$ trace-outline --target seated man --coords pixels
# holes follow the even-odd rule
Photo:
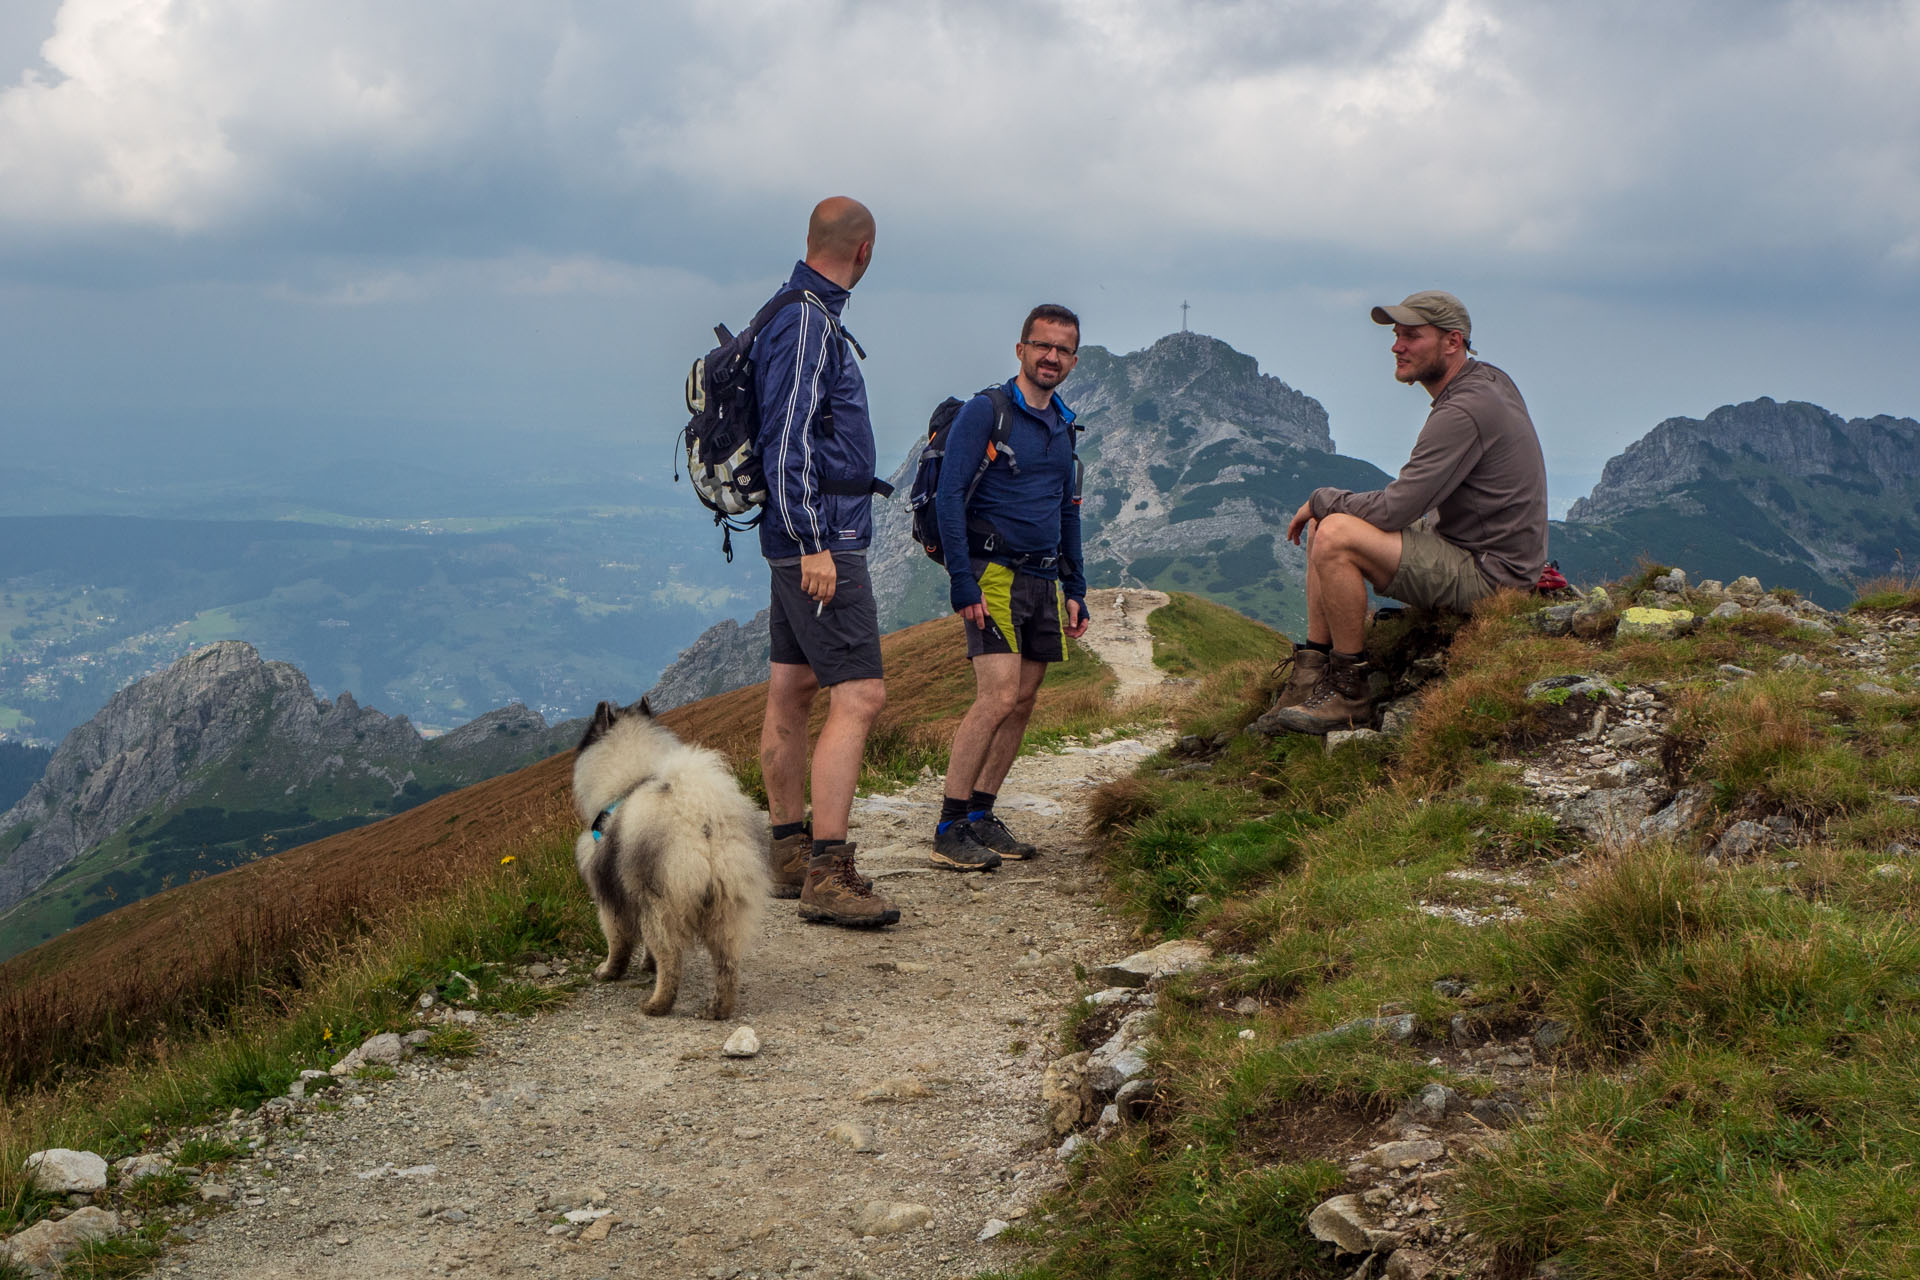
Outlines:
[[[1406,465],[1385,489],[1361,494],[1325,486],[1314,491],[1289,522],[1288,539],[1297,544],[1309,533],[1306,587],[1309,638],[1294,648],[1291,678],[1275,704],[1254,724],[1255,731],[1324,734],[1332,730],[1370,726],[1375,712],[1368,692],[1364,648],[1368,585],[1387,597],[1420,607],[1468,611],[1475,601],[1501,588],[1530,589],[1547,560],[1546,478],[1540,443],[1521,395],[1505,372],[1472,358],[1470,319],[1464,306],[1450,293],[1423,290],[1397,306],[1372,308],[1374,322],[1393,326],[1396,380],[1421,384],[1432,398],[1430,411]]]

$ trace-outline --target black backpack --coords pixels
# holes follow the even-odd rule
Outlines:
[[[769,491],[757,449],[760,417],[755,388],[752,348],[759,331],[784,307],[797,302],[817,307],[836,336],[844,337],[862,360],[866,352],[817,296],[804,290],[786,290],[771,298],[737,336],[723,324],[714,326],[720,345],[693,363],[686,384],[686,401],[691,417],[679,437],[685,451],[689,479],[699,500],[714,514],[714,522],[723,528],[723,551],[728,562],[732,560],[731,532],[753,529],[764,516]],[[677,451],[674,478],[679,479]]]
[[[911,535],[930,558],[944,566],[945,561],[938,523],[936,498],[951,426],[965,402],[949,396],[935,408],[929,420],[928,440],[919,457],[909,499],[912,512]],[[989,466],[1004,453],[1013,472],[1018,473],[1018,460],[1008,442],[1011,432],[1011,401],[1003,385],[992,385],[977,393],[989,397],[995,414],[985,453],[965,489],[964,502],[969,505]],[[980,536],[984,550],[992,552],[998,533],[990,523],[969,514],[967,524],[969,532]],[[1083,473],[1076,449],[1074,460],[1074,503],[1080,504]],[[1070,430],[1075,436],[1081,429],[1076,423]]]

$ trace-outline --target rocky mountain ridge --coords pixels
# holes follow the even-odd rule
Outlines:
[[[194,810],[201,844],[223,844],[232,831],[210,828],[205,813],[268,815],[250,824],[265,835],[281,817],[289,827],[351,815],[382,816],[432,793],[475,782],[570,745],[570,726],[549,727],[541,716],[518,703],[495,711],[436,739],[424,739],[405,716],[390,717],[343,694],[331,701],[317,697],[304,674],[288,663],[266,661],[248,644],[228,640],[195,650],[166,669],[120,690],[93,719],[71,732],[54,753],[41,777],[0,820],[0,910],[14,907],[75,863],[145,819],[146,836],[167,832],[166,819]]]

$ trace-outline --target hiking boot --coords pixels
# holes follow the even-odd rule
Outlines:
[[[967,823],[977,841],[1001,856],[1002,860],[1021,861],[1037,858],[1039,851],[1035,845],[1018,840],[995,814],[988,813],[978,818],[969,819]]]
[[[771,880],[771,896],[777,899],[795,899],[801,896],[812,847],[811,831],[804,830],[793,835],[770,841],[768,857]]]
[[[1330,731],[1372,727],[1374,718],[1373,703],[1368,691],[1369,666],[1364,659],[1354,660],[1336,654],[1331,656],[1320,680],[1308,698],[1299,705],[1283,709],[1276,718],[1279,727],[1290,732],[1324,735]]]
[[[855,843],[837,843],[829,846],[826,852],[808,859],[804,885],[799,895],[798,914],[802,920],[858,928],[880,927],[898,922],[900,910],[873,889],[871,881],[859,875],[854,867]]]
[[[1279,722],[1280,713],[1289,708],[1301,705],[1311,696],[1326,668],[1329,654],[1325,651],[1303,647],[1296,644],[1290,656],[1281,660],[1282,666],[1289,668],[1286,682],[1272,706],[1249,726],[1249,731],[1264,736],[1270,736],[1287,731]]]
[[[943,831],[937,831],[934,849],[928,860],[933,866],[962,871],[993,871],[1002,861],[1001,855],[980,840],[969,821],[962,819],[950,822]]]

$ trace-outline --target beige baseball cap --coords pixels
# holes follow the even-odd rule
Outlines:
[[[1468,342],[1468,350],[1471,351],[1471,321],[1467,310],[1457,297],[1445,291],[1427,290],[1412,293],[1397,306],[1374,306],[1370,317],[1379,325],[1402,324],[1412,326],[1430,325],[1461,332]]]

